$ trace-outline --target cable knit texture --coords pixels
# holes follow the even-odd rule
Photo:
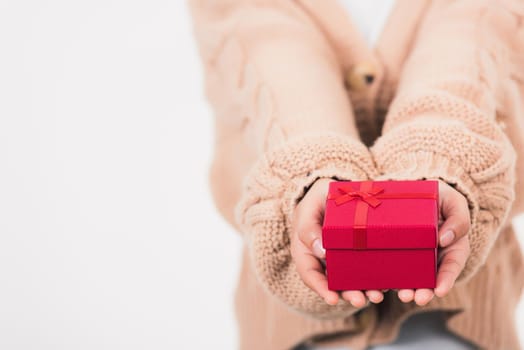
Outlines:
[[[383,128],[383,134],[371,149],[383,177],[394,179],[440,178],[452,185],[468,198],[473,226],[468,236],[472,251],[459,280],[469,277],[484,262],[501,228],[501,224],[506,220],[515,196],[515,177],[516,153],[511,143],[496,121],[496,99],[501,81],[509,78],[507,68],[511,62],[504,55],[504,48],[499,43],[511,35],[510,26],[500,31],[500,17],[493,15],[504,11],[490,2],[482,1],[472,8],[472,2],[465,1],[447,6],[438,6],[434,13],[426,18],[417,41],[416,47],[407,61],[396,97],[391,106]],[[446,59],[450,53],[460,48],[461,55],[453,55],[453,59]],[[467,18],[460,13],[468,14]]]
[[[413,313],[436,309],[448,311],[447,328],[484,349],[520,349],[513,315],[524,284],[524,261],[510,222],[524,207],[524,4],[519,0],[397,0],[375,50],[370,50],[337,0],[189,0],[195,35],[203,64],[206,94],[215,115],[215,148],[210,174],[211,189],[218,209],[239,232],[245,244],[241,272],[235,296],[241,349],[288,349],[305,341],[313,344],[346,346],[355,349],[390,342],[397,336],[401,322]],[[298,275],[289,248],[291,222],[296,205],[317,178],[335,178],[349,180],[382,179],[441,179],[467,197],[473,225],[468,235],[472,250],[458,282],[446,298],[434,298],[425,308],[403,303],[388,293],[380,306],[369,304],[358,310],[344,301],[331,307],[304,285]],[[357,87],[359,67],[373,67],[374,79]]]
[[[334,177],[348,180],[367,179],[374,174],[375,168],[366,146],[349,138],[334,134],[324,135],[306,136],[290,142],[264,156],[251,171],[247,177],[244,188],[245,195],[237,208],[237,218],[246,230],[246,240],[251,253],[256,274],[268,291],[296,310],[321,317],[335,317],[354,312],[356,309],[342,299],[337,306],[332,307],[303,283],[297,272],[289,251],[289,235],[293,210],[307,188],[317,179],[323,177],[329,178]]]

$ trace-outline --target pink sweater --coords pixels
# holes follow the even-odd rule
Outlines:
[[[211,190],[218,210],[241,233],[245,241],[243,264],[235,297],[241,349],[286,349],[306,340],[318,344],[348,344],[353,350],[393,340],[401,322],[412,313],[435,309],[448,310],[448,328],[480,346],[491,349],[519,349],[513,315],[524,283],[524,263],[510,220],[524,209],[524,2],[517,0],[471,0],[397,1],[374,50],[368,47],[337,0],[190,0],[195,32],[205,70],[206,94],[216,114],[215,154],[210,173]],[[435,298],[425,307],[402,303],[393,295],[387,295],[383,303],[358,309],[343,301],[331,307],[301,282],[289,252],[290,221],[295,205],[309,185],[319,177],[335,177],[348,180],[379,179],[443,179],[468,199],[473,224],[469,236],[472,252],[456,285],[446,298]]]

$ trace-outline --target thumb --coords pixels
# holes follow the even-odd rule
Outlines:
[[[451,188],[449,189],[443,197],[441,204],[441,212],[444,220],[445,220],[439,230],[439,244],[443,247],[449,246],[467,234],[470,229],[470,214],[466,198],[459,192]]]
[[[324,259],[325,257],[325,250],[322,245],[322,241],[321,234],[321,228],[320,226],[310,230],[304,232],[306,233],[299,235],[300,239],[311,251],[317,258]]]
[[[325,208],[326,190],[329,182],[317,181],[300,203],[295,213],[296,217],[296,232],[300,241],[318,258],[323,259],[325,258],[325,249],[323,248],[321,235],[322,231],[322,227],[321,225]]]

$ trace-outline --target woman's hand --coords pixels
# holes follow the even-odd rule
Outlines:
[[[439,219],[439,244],[437,282],[435,290],[427,289],[403,289],[398,291],[399,299],[404,302],[410,302],[414,300],[418,305],[425,305],[436,295],[439,297],[443,297],[448,294],[464,267],[470,252],[469,240],[466,234],[469,232],[471,223],[470,215],[466,198],[460,193],[446,183],[439,180],[439,206],[440,210]]]
[[[464,196],[446,183],[439,180],[439,206],[440,210],[439,227],[439,243],[437,285],[435,289],[402,289],[397,292],[400,300],[407,303],[412,301],[421,306],[430,302],[434,296],[443,297],[448,294],[465,265],[470,253],[470,248],[467,234],[470,229],[470,217],[467,200]],[[327,286],[327,280],[321,260],[325,259],[325,252],[322,246],[321,237],[321,228],[329,182],[334,181],[329,179],[318,179],[297,206],[294,213],[291,237],[291,254],[296,264],[298,273],[306,285],[320,295],[328,304],[335,305],[339,299],[339,293],[329,290]],[[374,303],[380,303],[384,297],[382,291],[376,290],[363,291],[345,291],[341,293],[342,297],[356,307],[364,307],[368,300]]]
[[[334,180],[326,179],[319,179],[312,186],[296,207],[292,221],[291,244],[291,254],[294,260],[299,274],[306,285],[321,296],[328,304],[333,305],[337,304],[340,294],[334,291],[328,290],[327,280],[321,260],[325,259],[325,252],[322,246],[321,237],[322,222],[325,208],[325,204],[329,183]],[[365,306],[368,298],[372,303],[380,303],[383,299],[383,292],[376,290],[363,291],[343,291],[341,294],[342,298],[348,301],[354,306],[359,308]]]

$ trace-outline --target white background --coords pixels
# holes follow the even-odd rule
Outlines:
[[[0,0],[0,349],[233,349],[237,344],[232,295],[238,273],[241,242],[238,235],[217,214],[210,199],[207,178],[212,139],[212,115],[203,94],[201,65],[193,41],[191,25],[184,2],[163,0],[28,1]],[[518,313],[520,327],[524,330],[524,311],[521,306]],[[524,232],[524,222],[522,218],[518,223],[520,233]]]

